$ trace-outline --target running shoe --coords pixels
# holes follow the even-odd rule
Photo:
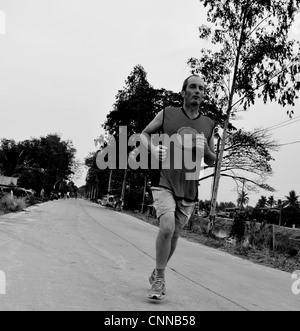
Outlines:
[[[150,299],[157,300],[162,300],[165,294],[165,281],[162,279],[157,278],[152,285],[152,287],[149,294],[148,298]]]
[[[149,278],[149,282],[152,286],[154,282],[155,282],[156,278],[156,273],[155,268],[154,270]]]
[[[156,280],[156,271],[155,268],[149,278],[149,282],[152,286]],[[163,295],[167,294],[166,293],[166,285],[164,288]]]

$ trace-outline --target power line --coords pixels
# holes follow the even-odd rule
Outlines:
[[[300,143],[300,141],[296,141],[294,142],[289,143],[278,145],[278,147],[279,147],[291,145],[298,144]]]
[[[268,128],[266,128],[268,129],[266,130],[271,129],[278,126],[286,123],[291,122],[291,119],[290,119],[288,120],[287,120],[283,122],[279,123]],[[300,118],[300,116],[298,116],[293,119],[292,120],[294,120]]]
[[[276,125],[270,127],[265,130],[270,131],[277,129],[293,124],[300,121],[300,116],[295,117],[294,119],[285,121]]]
[[[288,126],[292,124],[294,124],[300,121],[300,118],[299,120],[289,123],[288,123],[284,125],[279,126],[270,130],[268,130],[266,131],[271,131],[282,128]]]

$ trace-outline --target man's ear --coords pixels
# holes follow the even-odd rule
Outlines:
[[[181,95],[184,99],[185,95],[185,91],[183,89],[181,92]]]

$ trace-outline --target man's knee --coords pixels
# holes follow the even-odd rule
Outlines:
[[[172,213],[171,213],[163,215],[160,219],[160,233],[166,237],[171,237],[174,235],[175,231],[175,221],[174,214]]]
[[[182,230],[183,229],[181,225],[176,223],[175,228],[173,235],[173,240],[178,240],[180,238]]]
[[[179,238],[181,233],[181,229],[175,229],[173,236],[174,239],[178,239]]]

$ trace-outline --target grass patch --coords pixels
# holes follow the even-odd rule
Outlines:
[[[198,223],[197,231],[190,229],[187,226],[182,232],[182,237],[190,241],[223,251],[229,254],[251,261],[251,262],[291,273],[292,273],[296,270],[300,270],[300,252],[296,255],[285,253],[282,250],[276,251],[271,250],[270,247],[262,245],[252,246],[243,246],[242,244],[232,245],[226,238],[210,237],[206,236],[204,228],[206,228],[204,224]],[[159,225],[159,221],[151,216],[146,214],[124,210],[123,212],[140,220],[158,227]],[[228,220],[224,224],[227,229],[228,227]],[[222,231],[222,226],[218,230]]]
[[[27,206],[25,199],[26,198],[19,198],[13,197],[9,194],[5,195],[0,199],[0,213],[6,214],[7,213],[18,212],[24,210]]]

